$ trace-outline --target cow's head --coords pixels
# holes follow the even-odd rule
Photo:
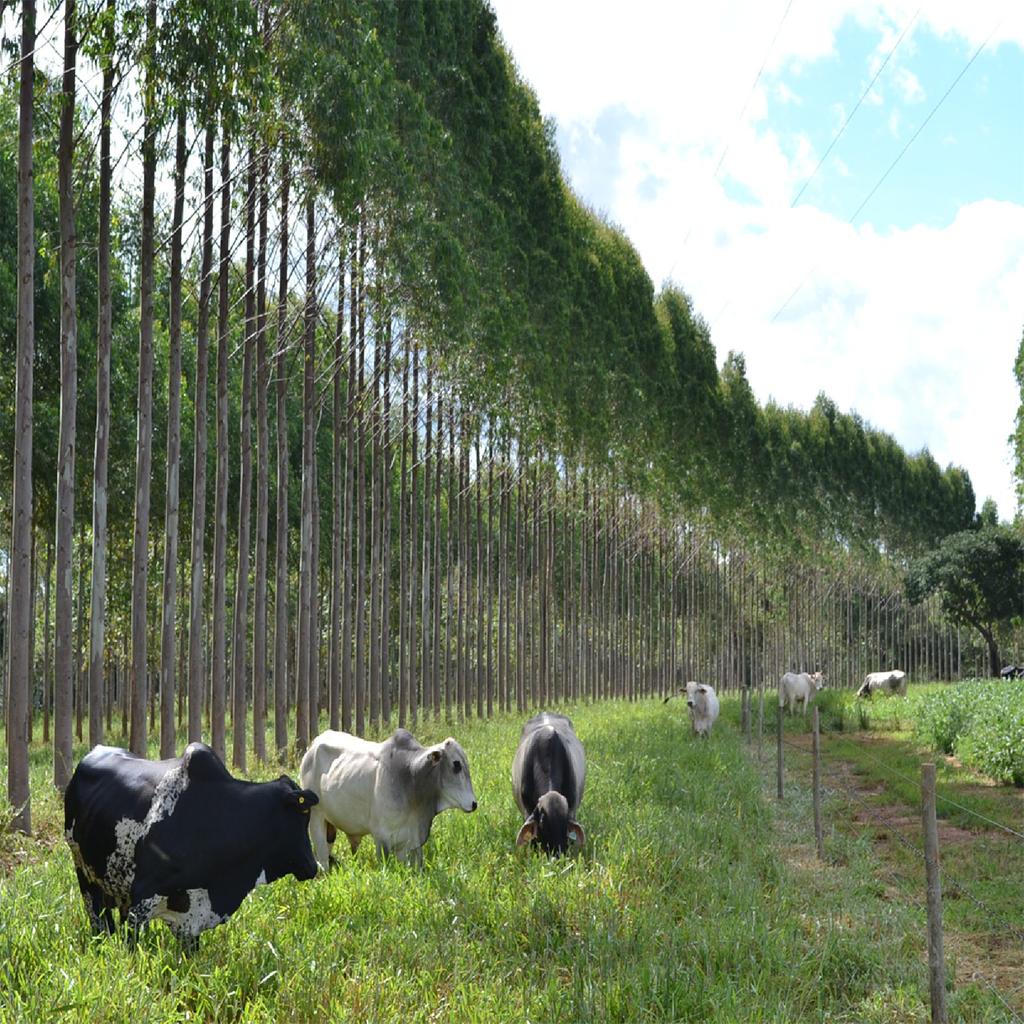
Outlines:
[[[692,681],[687,683],[686,689],[687,707],[694,708],[706,704],[706,697],[710,690],[709,686]]]
[[[818,671],[810,674],[810,678],[817,692],[821,690],[825,687],[825,681],[822,672]]]
[[[864,681],[856,692],[855,696],[858,698],[871,698],[870,678],[865,677]]]
[[[562,794],[555,791],[549,791],[539,799],[534,809],[522,826],[517,836],[516,845],[520,846],[529,843],[536,843],[549,855],[562,855],[567,851],[570,840],[581,847],[585,840],[584,830],[569,814],[568,802]]]
[[[454,738],[449,737],[442,742],[428,749],[427,756],[439,776],[438,812],[451,808],[456,808],[468,813],[476,810],[477,803],[470,776],[469,766],[464,750]]]
[[[318,797],[311,789],[301,789],[288,775],[281,775],[277,781],[268,784],[276,788],[272,821],[267,822],[268,833],[274,841],[269,856],[270,863],[265,868],[268,882],[290,873],[300,881],[313,879],[317,873],[317,866],[312,849],[308,830],[310,809],[319,802]]]

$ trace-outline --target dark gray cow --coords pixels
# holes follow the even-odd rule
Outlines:
[[[253,783],[233,778],[214,751],[202,743],[192,743],[181,757],[156,762],[139,758],[120,748],[97,746],[78,763],[65,794],[65,835],[72,852],[79,884],[95,932],[114,929],[113,911],[118,911],[122,920],[137,927],[161,917],[189,950],[196,947],[200,933],[227,920],[253,888],[290,874],[303,881],[315,877],[316,867],[307,833],[309,809],[317,803],[316,794],[301,790],[286,775],[273,782]]]
[[[512,766],[512,783],[515,800],[525,819],[516,839],[517,846],[530,842],[539,844],[547,854],[565,853],[571,838],[579,847],[585,842],[584,830],[575,819],[584,792],[585,774],[584,749],[574,731],[571,721],[563,715],[543,712],[531,718],[524,726]]]
[[[379,855],[391,854],[400,860],[422,865],[422,847],[429,837],[434,816],[447,809],[458,808],[468,813],[477,808],[465,752],[453,737],[426,749],[407,730],[399,729],[387,740],[378,744],[340,731],[326,731],[315,738],[301,761],[300,778],[321,799],[310,816],[310,832],[317,861],[325,872],[329,866],[329,848],[339,830],[346,833],[354,853],[363,835],[373,834]]]

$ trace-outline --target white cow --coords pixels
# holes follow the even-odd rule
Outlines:
[[[477,807],[465,751],[452,737],[426,749],[407,731],[399,728],[387,741],[376,743],[339,731],[325,731],[314,740],[301,761],[300,774],[305,786],[320,797],[310,816],[310,834],[317,862],[325,872],[329,865],[329,849],[338,829],[346,833],[354,854],[363,835],[373,834],[379,856],[392,854],[400,860],[422,865],[422,847],[428,838],[434,816],[447,809],[457,808],[470,813]]]
[[[701,684],[694,681],[688,681],[686,685],[686,698],[688,711],[690,716],[693,733],[700,737],[708,738],[712,727],[718,716],[720,708],[718,699],[714,689],[710,684]]]
[[[905,696],[907,691],[907,677],[905,672],[901,670],[869,672],[857,692],[856,696],[870,698],[873,692],[878,691],[897,694]]]
[[[806,716],[807,707],[814,699],[818,690],[823,689],[824,683],[821,672],[816,672],[812,674],[787,672],[782,677],[779,684],[779,708],[788,706],[789,713],[794,713],[798,702],[802,704],[802,712]]]

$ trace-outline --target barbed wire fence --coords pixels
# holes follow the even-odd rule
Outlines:
[[[947,981],[952,989],[956,981],[947,975],[944,956],[943,897],[966,900],[992,924],[993,933],[1024,946],[1024,926],[1008,918],[1008,911],[978,894],[978,887],[940,864],[938,808],[955,811],[989,833],[998,833],[1012,844],[1024,844],[1024,832],[937,791],[934,762],[923,763],[921,778],[916,779],[873,754],[862,744],[856,744],[857,753],[873,763],[887,790],[894,781],[913,786],[920,794],[921,815],[915,829],[905,816],[897,820],[885,815],[855,786],[843,780],[851,764],[838,753],[823,759],[819,709],[814,705],[808,715],[811,721],[810,744],[797,742],[786,736],[783,707],[778,708],[774,725],[766,721],[765,701],[774,698],[771,690],[741,692],[741,729],[751,750],[756,750],[755,762],[766,772],[772,767],[767,742],[774,743],[775,794],[778,801],[785,801],[787,775],[799,774],[803,786],[808,779],[812,794],[812,831],[819,861],[828,862],[822,808],[856,807],[856,817],[846,816],[846,822],[854,826],[853,834],[876,842],[882,838],[895,844],[905,855],[906,862],[920,866],[910,874],[899,871],[886,859],[879,858],[875,867],[907,904],[927,910],[927,941],[932,1024],[946,1024],[949,1019],[946,1003]],[[993,997],[1013,1024],[1024,1024],[1024,976],[1008,990],[993,983],[991,977],[975,969],[970,980]],[[761,699],[755,716],[755,695]]]

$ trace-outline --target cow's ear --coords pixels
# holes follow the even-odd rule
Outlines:
[[[536,838],[537,830],[537,825],[532,814],[523,824],[517,835],[516,842],[517,847],[527,844]]]
[[[570,820],[568,831],[569,838],[575,842],[581,848],[585,842],[585,834],[581,825],[574,820]]]
[[[290,790],[286,795],[286,802],[291,806],[295,808],[302,813],[308,814],[312,806],[316,805],[319,801],[318,797],[312,790]]]

